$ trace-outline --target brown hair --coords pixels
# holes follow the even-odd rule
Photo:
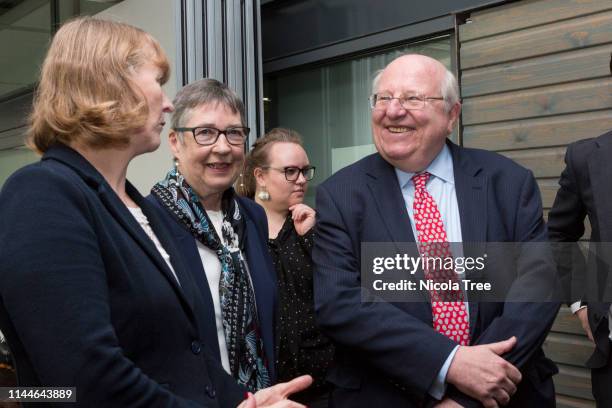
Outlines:
[[[35,93],[32,112],[29,119],[28,145],[41,154],[57,142],[66,144],[76,141],[95,148],[121,147],[129,144],[130,133],[145,125],[149,110],[144,96],[139,88],[133,84],[130,78],[136,68],[150,61],[162,70],[161,82],[165,84],[169,75],[169,64],[166,56],[159,44],[150,34],[130,25],[87,16],[74,19],[64,24],[54,36],[42,66],[39,84]]]
[[[303,146],[302,139],[298,132],[291,129],[281,128],[274,128],[267,133],[262,137],[256,140],[252,147],[252,149],[245,158],[244,167],[235,190],[241,195],[253,199],[256,191],[256,182],[254,174],[255,168],[267,166],[270,163],[269,152],[273,144],[282,142],[293,143]]]

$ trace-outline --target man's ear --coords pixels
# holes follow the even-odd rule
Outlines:
[[[461,104],[460,102],[456,102],[448,113],[449,117],[448,130],[447,128],[448,134],[451,134],[455,129],[455,127],[458,122],[459,116],[461,112]]]

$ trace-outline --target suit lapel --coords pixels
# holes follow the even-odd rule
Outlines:
[[[413,252],[413,256],[418,256],[418,248],[411,243],[417,244],[412,231],[412,225],[394,168],[377,153],[373,158],[372,165],[366,173],[368,177],[367,185],[370,191],[373,201],[376,205],[381,223],[387,231],[390,238],[387,242],[393,242],[398,253]],[[429,301],[429,293],[422,293],[422,302],[407,302],[397,303],[396,306],[412,314],[422,314],[424,321],[431,321],[433,317]],[[414,274],[414,280],[419,281],[424,279],[423,271],[419,269]]]
[[[202,338],[207,339],[208,346],[218,361],[221,362],[219,346],[217,336],[217,331],[214,304],[212,295],[206,274],[198,248],[196,240],[183,224],[176,219],[166,208],[164,208],[155,196],[150,196],[149,199],[157,211],[161,211],[163,215],[159,217],[168,221],[168,225],[169,235],[176,250],[177,255],[173,258],[180,262],[184,267],[184,274],[189,276],[189,279],[194,283],[190,286],[199,290],[201,302],[201,309],[194,309],[198,314],[197,319],[199,323],[199,327]]]
[[[597,149],[592,153],[587,161],[591,183],[591,188],[595,207],[597,211],[597,215],[600,228],[600,240],[606,242],[612,241],[612,144],[608,138],[597,138]]]
[[[451,150],[455,182],[455,188],[459,210],[461,226],[462,239],[464,251],[464,256],[469,257],[481,256],[485,250],[487,218],[487,208],[486,204],[487,190],[487,180],[479,165],[466,155],[464,150],[449,141],[448,144]],[[470,334],[473,337],[477,321],[479,302],[469,300]]]
[[[180,243],[174,241],[166,230],[162,230],[162,226],[165,225],[157,210],[146,199],[142,198],[133,186],[128,182],[127,188],[128,193],[133,192],[139,195],[137,203],[141,208],[149,220],[150,224],[157,227],[156,235],[162,246],[170,256],[170,261],[177,276],[180,283],[179,285],[169,269],[165,261],[162,259],[164,268],[162,271],[182,300],[186,302],[189,312],[193,315],[195,296],[195,284],[194,279],[187,266],[179,250]],[[161,257],[157,257],[158,264]],[[159,255],[156,249],[155,255]]]
[[[175,291],[181,300],[186,304],[190,314],[193,315],[193,297],[189,290],[191,286],[187,280],[188,276],[184,273],[180,263],[175,265],[176,252],[174,250],[174,245],[162,234],[155,233],[165,249],[170,254],[172,263],[179,280],[184,283],[184,287],[191,296],[188,298],[182,286],[177,281],[165,261],[162,257],[151,239],[147,236],[142,228],[131,214],[127,208],[118,198],[105,182],[98,187],[98,194],[102,202],[113,216],[139,245],[151,260],[163,274]],[[127,182],[126,187],[126,191],[130,196],[143,210],[149,221],[152,226],[158,226],[159,222],[154,211],[150,211],[148,204],[131,184]]]
[[[487,214],[486,200],[487,194],[487,180],[480,167],[461,151],[459,147],[449,142],[449,146],[453,157],[453,164],[455,183],[455,187],[459,209],[462,237],[462,242],[470,242],[474,243],[485,242],[486,238]]]
[[[412,232],[412,227],[399,184],[393,167],[389,164],[379,155],[373,156],[373,165],[367,173],[369,177],[367,183],[382,220],[382,223],[388,231],[392,241],[396,243],[409,242],[416,242]]]

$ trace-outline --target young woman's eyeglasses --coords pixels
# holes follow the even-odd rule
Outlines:
[[[293,182],[298,180],[300,173],[304,176],[305,180],[309,181],[313,179],[315,174],[315,166],[308,166],[301,168],[291,166],[282,168],[277,168],[268,166],[264,166],[263,169],[270,169],[278,171],[283,172],[287,181]]]

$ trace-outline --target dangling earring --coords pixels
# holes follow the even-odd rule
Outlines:
[[[265,187],[266,186],[263,186],[261,192],[260,190],[257,194],[257,197],[262,201],[269,201],[270,199],[270,195],[267,191]]]

